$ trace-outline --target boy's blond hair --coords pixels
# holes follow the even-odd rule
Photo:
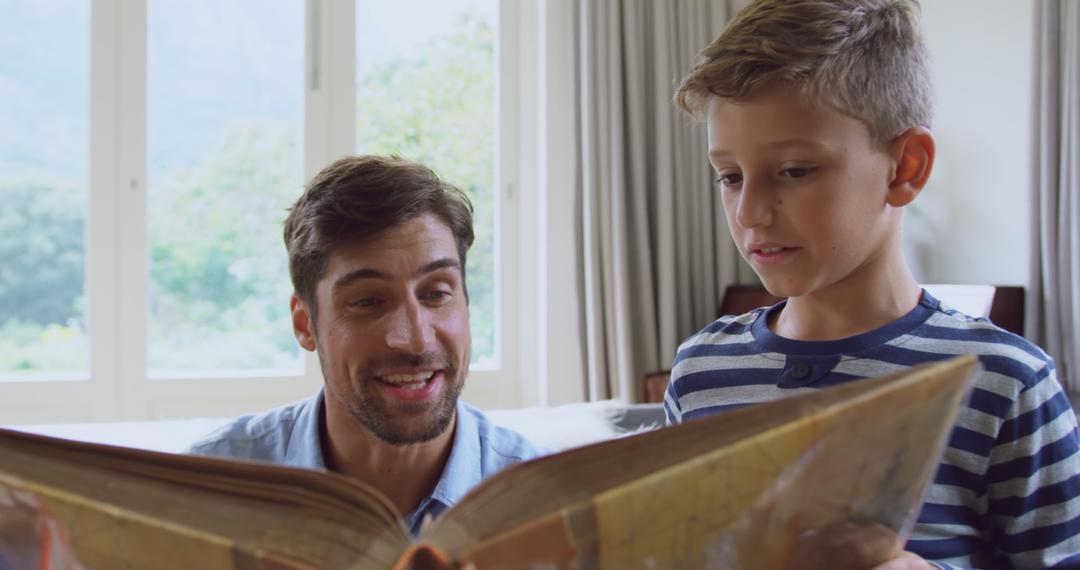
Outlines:
[[[920,9],[916,0],[757,0],[739,12],[717,39],[702,51],[703,59],[682,82],[674,97],[678,107],[700,118],[711,96],[732,100],[744,99],[765,86],[787,84],[795,87],[812,103],[824,103],[868,125],[872,140],[881,148],[909,127],[930,125],[932,96],[927,64],[928,57],[919,32]]]

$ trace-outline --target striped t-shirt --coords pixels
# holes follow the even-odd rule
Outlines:
[[[797,341],[777,336],[767,328],[768,317],[782,308],[783,303],[739,316],[722,317],[684,342],[677,352],[664,404],[669,424],[862,378],[880,376],[912,366],[965,354],[978,354],[983,367],[967,404],[961,411],[907,548],[944,568],[1080,568],[1080,459],[1076,417],[1055,373],[1052,359],[1033,344],[986,321],[952,310],[924,291],[919,305],[900,319],[867,333],[835,341]]]

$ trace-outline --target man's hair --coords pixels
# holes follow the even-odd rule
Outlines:
[[[739,12],[718,38],[701,52],[702,59],[682,82],[675,95],[675,104],[693,115],[701,118],[712,95],[727,100],[743,100],[763,88],[779,84],[796,88],[809,103],[828,105],[868,125],[873,142],[881,148],[909,127],[931,125],[932,94],[927,65],[928,56],[919,31],[920,8],[916,0],[757,0]]]
[[[367,156],[346,157],[336,161],[316,175],[290,210],[284,226],[284,240],[288,252],[290,276],[297,295],[315,311],[315,287],[326,271],[329,255],[343,245],[374,238],[383,232],[425,214],[433,214],[448,226],[455,238],[464,288],[466,253],[474,241],[472,204],[467,195],[456,187],[442,180],[429,168],[397,156]]]

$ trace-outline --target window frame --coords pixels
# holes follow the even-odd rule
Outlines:
[[[185,417],[224,417],[265,409],[311,395],[323,383],[316,354],[304,352],[304,372],[299,375],[189,375],[152,378],[147,369],[149,263],[147,225],[147,0],[92,0],[90,8],[90,172],[86,235],[86,313],[90,373],[82,379],[0,381],[0,420],[5,424],[142,420]],[[517,236],[513,219],[517,212],[518,128],[508,117],[516,117],[519,86],[517,28],[521,15],[514,0],[500,0],[497,59],[498,111],[496,143],[497,224],[496,241],[497,341],[498,369],[471,371],[463,398],[479,407],[516,407],[522,403],[517,361]],[[303,176],[306,181],[332,160],[355,152],[355,0],[306,0],[304,75]]]

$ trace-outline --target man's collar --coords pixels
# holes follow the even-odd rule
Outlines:
[[[445,506],[453,505],[461,499],[467,492],[480,483],[483,477],[481,466],[482,452],[480,443],[478,419],[467,410],[462,402],[458,401],[456,405],[456,423],[449,457],[431,497]]]
[[[421,502],[419,508],[407,518],[418,517],[430,511],[436,514],[456,503],[483,479],[481,462],[483,454],[480,443],[479,424],[477,417],[467,409],[462,401],[456,403],[456,418],[449,456],[433,492]],[[320,427],[325,413],[324,389],[306,401],[297,415],[287,446],[283,464],[290,466],[327,470],[322,450],[322,435]],[[435,507],[432,502],[439,503]]]
[[[318,393],[306,401],[298,413],[286,447],[286,452],[283,464],[290,466],[327,470],[326,463],[322,451],[321,426],[325,412],[324,407],[324,392],[321,388]]]
[[[469,412],[462,401],[456,403],[456,419],[449,456],[431,497],[447,506],[455,503],[481,481],[483,475],[480,468],[482,453],[479,434],[479,426],[476,416]],[[287,447],[283,463],[290,466],[323,469],[327,469],[324,457],[320,425],[325,413],[324,390],[320,389],[317,394],[304,403],[297,416]]]

